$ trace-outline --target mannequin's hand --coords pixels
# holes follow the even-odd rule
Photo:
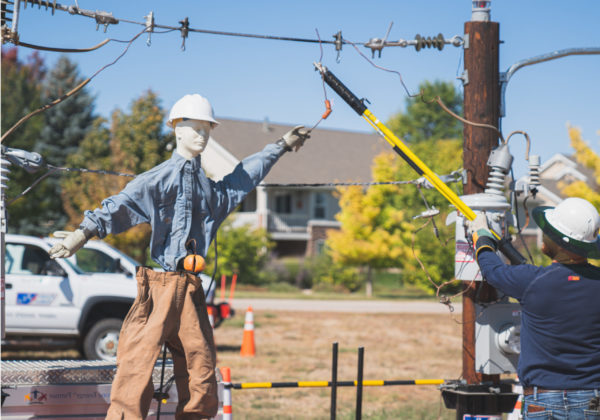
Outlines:
[[[73,232],[63,231],[57,231],[52,235],[57,238],[63,238],[63,241],[53,246],[49,251],[50,258],[54,259],[59,258],[67,258],[71,256],[81,248],[88,241],[82,229],[78,229]]]
[[[285,134],[284,134],[282,138],[286,145],[286,149],[291,150],[298,151],[299,149],[310,136],[309,132],[301,125],[295,127],[291,130]]]

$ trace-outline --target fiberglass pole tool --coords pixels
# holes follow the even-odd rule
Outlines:
[[[393,148],[419,175],[425,178],[452,204],[469,220],[474,220],[476,216],[473,210],[469,207],[429,168],[389,129],[375,117],[362,101],[355,95],[334,75],[324,66],[320,63],[314,63],[315,67],[321,74],[325,81],[350,107],[367,121]],[[499,235],[493,232],[496,237],[500,239]]]

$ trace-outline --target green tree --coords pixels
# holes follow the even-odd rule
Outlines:
[[[445,243],[453,237],[454,226],[445,226],[444,220],[449,211],[449,203],[434,189],[428,190],[422,187],[417,191],[415,186],[402,184],[374,186],[364,190],[360,187],[339,188],[341,210],[336,217],[341,223],[341,231],[330,233],[327,244],[334,262],[367,268],[367,295],[370,291],[371,269],[401,268],[404,282],[417,285],[426,290],[435,290],[428,277],[437,284],[453,278],[453,247]],[[447,120],[441,116],[442,111],[437,104],[418,103],[414,101],[407,114],[400,114],[392,118],[388,125],[394,127],[396,135],[404,133],[397,128],[412,115],[404,134],[411,132],[411,150],[436,173],[447,174],[462,167],[462,143],[459,139],[441,138],[443,132],[457,137],[455,119]],[[373,182],[402,181],[417,178],[416,173],[405,161],[392,152],[384,152],[374,159],[372,170]],[[424,200],[441,211],[441,217],[436,217],[437,221],[426,219],[412,219],[426,209]],[[451,90],[443,89],[444,96],[454,98],[458,97],[451,84],[437,83],[433,85],[427,82],[421,84],[426,96],[431,86],[444,86]],[[450,186],[455,192],[460,193],[460,185],[454,184]],[[431,126],[431,121],[438,121],[439,126]],[[422,270],[420,260],[430,276]],[[439,239],[434,232],[434,224],[439,234]],[[445,99],[446,104],[450,106],[450,101]]]
[[[407,142],[414,143],[427,140],[462,138],[462,123],[443,110],[437,103],[429,103],[437,97],[453,112],[458,115],[462,115],[462,97],[456,90],[451,82],[436,81],[432,82],[426,81],[419,84],[419,91],[423,94],[413,97],[407,97],[406,102],[406,111],[395,116],[388,122],[388,126],[394,133]]]
[[[3,134],[7,131],[18,121],[26,115],[42,106],[41,97],[42,82],[46,72],[43,61],[38,54],[34,52],[23,62],[18,58],[18,48],[2,49],[1,68],[2,75],[1,80],[1,129]],[[31,233],[37,231],[39,221],[32,223],[29,216],[40,214],[39,203],[28,195],[8,206],[8,228],[11,233]],[[3,142],[3,146],[32,151],[39,140],[40,135],[43,125],[43,115],[36,115],[23,124]],[[6,195],[8,201],[15,197],[33,183],[40,173],[30,174],[15,166],[11,166]]]
[[[75,153],[79,145],[87,133],[91,129],[93,120],[94,99],[84,87],[77,94],[70,97],[44,112],[44,125],[33,150],[41,154],[45,161],[56,166],[64,166],[68,155]],[[31,234],[44,235],[56,230],[63,229],[68,220],[64,210],[61,195],[60,176],[51,176],[46,179],[27,195],[25,199],[37,203],[37,211],[23,215],[29,226],[24,231]],[[79,76],[76,64],[70,61],[67,57],[63,56],[57,62],[44,81],[42,92],[42,103],[49,103],[63,95],[74,88],[84,80]]]
[[[92,128],[76,152],[67,158],[67,164],[72,167],[80,167],[138,174],[150,169],[168,158],[166,147],[173,139],[173,133],[163,134],[165,112],[160,105],[160,101],[154,92],[149,91],[132,102],[129,114],[119,110],[113,111],[109,128],[105,119],[99,118],[94,121]],[[103,199],[115,194],[122,190],[131,178],[112,175],[94,174],[77,174],[63,178],[63,200],[66,212],[69,216],[69,227],[74,228],[80,224],[84,211],[98,207]],[[150,225],[142,224],[118,235],[109,235],[105,240],[140,261],[145,263],[150,237]]]
[[[216,279],[223,275],[231,276],[237,272],[240,282],[247,284],[259,284],[265,281],[263,269],[268,261],[269,250],[273,248],[274,244],[264,229],[253,229],[246,225],[234,227],[228,218],[219,229],[217,241],[218,245],[218,265]],[[212,274],[215,254],[214,255],[214,243],[207,256],[207,262],[206,273]]]

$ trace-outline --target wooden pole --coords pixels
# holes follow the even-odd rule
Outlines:
[[[495,22],[472,22],[465,22],[465,33],[468,37],[464,52],[464,63],[466,72],[464,82],[464,115],[467,120],[479,123],[486,123],[498,127],[500,98],[499,69],[499,24]],[[487,160],[492,149],[498,146],[498,134],[493,129],[477,127],[465,124],[463,154],[464,164],[467,174],[467,182],[464,188],[464,194],[473,194],[483,192],[489,171]],[[487,284],[464,282],[464,286],[467,290],[463,297],[463,377],[469,384],[478,383],[485,380],[499,381],[499,375],[481,375],[475,371],[475,297],[484,302],[495,299],[495,290]],[[457,419],[460,412],[457,408]]]

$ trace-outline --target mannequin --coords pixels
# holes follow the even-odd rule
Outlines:
[[[56,232],[54,236],[64,238],[49,251],[52,258],[67,258],[79,249],[93,236],[105,237],[108,233],[117,234],[141,223],[149,223],[152,228],[150,248],[152,259],[166,271],[158,272],[146,267],[137,267],[138,295],[122,325],[117,356],[117,370],[113,383],[107,419],[143,419],[147,416],[153,393],[151,374],[164,342],[173,356],[175,377],[179,398],[176,419],[196,419],[216,416],[218,407],[214,342],[201,283],[195,273],[184,271],[182,263],[187,253],[186,244],[191,240],[195,240],[197,253],[204,257],[221,223],[264,178],[270,169],[285,152],[300,148],[309,135],[303,126],[296,126],[274,143],[241,161],[231,173],[218,182],[208,179],[200,164],[201,155],[207,144],[211,130],[220,124],[214,119],[212,107],[208,100],[197,94],[183,96],[171,109],[167,125],[174,129],[178,146],[170,159],[138,176],[119,193],[104,200],[99,208],[87,212],[78,230],[71,232]]]

